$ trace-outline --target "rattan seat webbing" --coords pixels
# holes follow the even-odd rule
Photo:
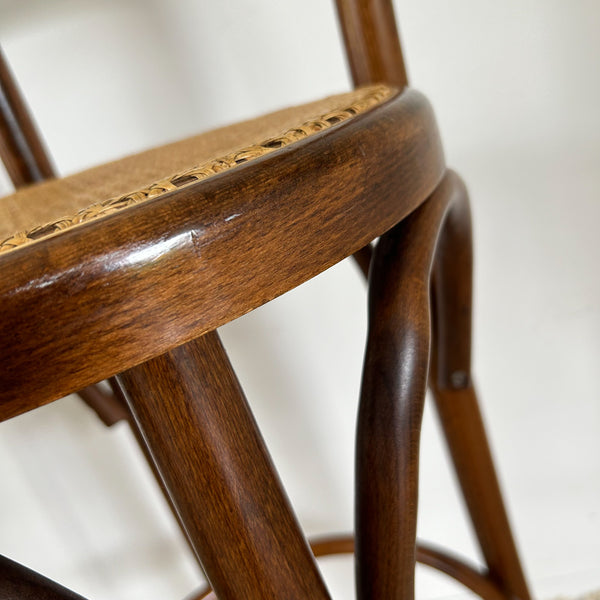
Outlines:
[[[368,109],[389,97],[394,90],[381,85],[367,87],[299,106],[278,111],[258,118],[221,128],[96,167],[74,175],[33,185],[0,199],[0,252],[6,252],[80,223],[104,216],[116,211],[243,163],[331,127]]]

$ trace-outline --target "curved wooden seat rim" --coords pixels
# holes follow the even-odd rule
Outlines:
[[[300,284],[360,249],[404,218],[427,198],[444,175],[444,161],[438,132],[430,105],[420,93],[407,89],[381,105],[338,126],[232,170],[107,217],[73,229],[0,257],[1,338],[7,341],[0,349],[0,419],[15,416],[148,360],[244,314]]]

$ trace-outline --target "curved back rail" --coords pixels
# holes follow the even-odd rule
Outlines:
[[[372,83],[387,83],[402,88],[408,83],[394,12],[391,0],[336,0],[338,15],[342,30],[346,53],[355,87]]]
[[[374,109],[329,130],[229,171],[99,220],[84,224],[0,257],[0,301],[3,309],[0,337],[11,341],[0,348],[0,418],[7,418],[43,404],[140,363],[234,319],[311,278],[379,236],[421,204],[443,176],[443,156],[433,114],[424,96],[408,89]]]
[[[44,180],[55,176],[53,167],[22,96],[0,48],[0,159],[3,163],[15,187],[18,188],[24,185]]]

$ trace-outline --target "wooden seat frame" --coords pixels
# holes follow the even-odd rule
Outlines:
[[[333,552],[355,552],[358,599],[412,599],[416,559],[448,573],[487,600],[530,597],[505,512],[471,379],[471,226],[466,189],[457,175],[446,169],[432,110],[422,94],[406,88],[406,74],[390,1],[338,0],[337,4],[355,85],[384,82],[400,88],[390,100],[340,125],[234,169],[120,212],[0,256],[1,337],[13,343],[0,345],[0,419],[9,418],[78,390],[111,376],[116,394],[105,420],[128,416],[164,487],[190,543],[220,600],[275,598],[316,600],[330,598],[313,557]],[[299,526],[215,329],[294,287],[353,253],[369,278],[369,328],[359,411],[356,450],[356,536],[314,542],[311,549]],[[436,549],[415,545],[420,427],[426,387],[430,384],[468,508],[487,566],[476,568]],[[3,65],[0,74],[5,109],[0,129],[2,157],[16,186],[54,174],[11,76]],[[0,598],[76,599],[80,597],[5,558],[0,561]],[[195,597],[215,597],[209,589]],[[368,243],[380,236],[373,252]]]

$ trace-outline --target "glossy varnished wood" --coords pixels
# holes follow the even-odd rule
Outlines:
[[[487,573],[475,567],[468,565],[465,561],[426,543],[417,543],[416,548],[416,562],[439,571],[451,577],[485,600],[505,600],[506,596],[490,579]],[[353,536],[335,536],[311,540],[310,544],[313,552],[316,557],[326,556],[334,554],[346,554],[355,552],[355,545]]]
[[[354,84],[358,86],[372,83],[383,82],[403,88],[407,85],[407,77],[393,7],[391,0],[336,0],[339,19],[341,26],[348,60]]]
[[[7,63],[0,48],[0,159],[3,163],[15,187],[44,180],[54,176],[54,170],[23,98],[10,71]]]
[[[85,600],[84,598],[48,579],[38,573],[0,555],[0,600]]]
[[[473,266],[471,224],[467,191],[459,177],[452,173],[450,192],[455,209],[450,212],[439,240],[432,276],[433,314],[434,335],[431,376],[430,381],[435,402],[458,478],[491,578],[508,596],[528,600],[530,595],[510,527],[472,381],[471,370],[471,332],[472,272]]]
[[[443,389],[433,388],[436,406],[462,491],[491,579],[509,598],[530,599],[530,594],[519,558],[501,493],[474,388],[470,385],[463,389]]]
[[[0,48],[0,158],[16,189],[55,177],[55,173],[49,153],[43,142],[17,83]],[[117,416],[121,409],[112,394],[105,392],[96,386],[89,386],[79,392],[79,396],[94,410],[105,424],[109,425],[122,417]]]
[[[92,385],[77,391],[80,397],[97,415],[106,426],[111,426],[120,421],[127,420],[128,414],[125,408],[113,393],[102,390],[99,385]]]
[[[3,308],[0,336],[13,342],[1,346],[0,417],[6,418],[69,393],[170,349],[254,308],[297,285],[354,252],[395,224],[424,200],[443,174],[443,157],[430,106],[420,94],[408,90],[379,107],[334,128],[235,169],[97,221],[0,256],[0,298]]]
[[[438,220],[443,215],[444,223],[437,244],[431,279],[433,341],[429,383],[432,389],[450,452],[473,525],[489,571],[487,577],[496,591],[510,597],[529,599],[530,595],[505,508],[485,430],[471,378],[471,335],[472,271],[473,267],[471,221],[467,191],[461,179],[454,172],[448,172],[442,186],[435,193],[454,209],[434,217]],[[363,250],[361,258],[363,273],[372,260],[372,252],[368,247]]]
[[[0,157],[16,189],[51,178],[55,176],[49,153],[45,147],[18,86],[0,49]],[[146,446],[125,404],[119,396],[111,392],[118,390],[115,380],[110,380],[111,389],[106,390],[97,385],[90,385],[78,391],[78,395],[97,415],[105,425],[111,426],[120,421],[127,420],[132,427],[133,432],[153,471],[157,475],[153,461],[149,458]],[[161,477],[157,476],[157,481],[164,493]],[[165,493],[166,500],[170,503],[170,497]]]
[[[430,108],[420,95],[410,91],[368,114],[267,157],[129,210],[0,257],[0,300],[3,314],[0,336],[12,342],[0,348],[0,419],[13,416],[127,368],[120,379],[127,392],[128,410],[114,398],[107,403],[95,387],[86,387],[82,394],[108,424],[135,415],[134,429],[194,549],[221,599],[259,598],[326,599],[328,595],[216,333],[212,329],[266,302],[353,253],[363,273],[370,274],[370,322],[357,435],[357,583],[359,599],[412,599],[415,559],[444,571],[487,600],[530,599],[502,500],[471,378],[471,237],[467,195],[458,177],[450,172],[424,205],[443,175],[443,159]],[[446,438],[489,571],[479,570],[433,548],[415,546],[420,424],[428,372]],[[383,82],[405,88],[407,79],[391,0],[336,0],[354,85]],[[53,170],[5,62],[0,55],[0,154],[16,187],[53,176]],[[67,600],[80,598],[9,560],[0,561],[0,599],[16,597]],[[313,543],[314,554],[353,551],[352,538]],[[429,370],[430,294],[432,302],[433,352]],[[385,232],[374,254],[366,244]]]
[[[375,249],[369,274],[369,326],[357,423],[356,458],[356,565],[357,597],[361,600],[411,599],[414,594],[414,579],[417,505],[418,501],[418,466],[420,431],[429,364],[430,323],[429,304],[429,276],[441,220],[438,214],[446,209],[448,181],[447,176],[430,199],[380,239]]]
[[[416,546],[416,560],[420,563],[448,575],[485,600],[506,600],[506,595],[490,579],[488,574],[437,548],[421,543]],[[350,554],[354,552],[355,546],[353,535],[335,536],[311,540],[310,545],[315,557],[319,557],[343,554]],[[206,587],[189,596],[188,600],[216,600],[216,596],[211,589]]]
[[[329,598],[308,545],[299,528],[236,378],[215,332],[210,332],[198,339],[119,375],[133,412],[209,580],[221,600],[284,598],[291,600],[324,600]]]

